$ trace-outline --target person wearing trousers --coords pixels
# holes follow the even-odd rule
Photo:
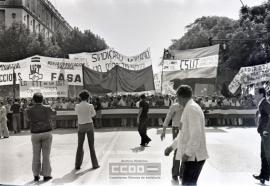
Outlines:
[[[168,156],[173,150],[177,149],[176,159],[181,160],[182,162],[182,169],[183,173],[182,180],[182,185],[197,185],[197,181],[202,169],[205,162],[208,157],[207,146],[206,148],[205,125],[205,119],[204,114],[201,108],[192,98],[192,88],[187,85],[181,85],[177,91],[177,96],[179,104],[185,106],[182,114],[181,121],[182,125],[181,130],[178,135],[170,146],[165,149],[165,155]]]
[[[6,109],[3,102],[1,100],[0,102],[0,139],[3,135],[4,138],[8,138],[9,137],[9,133],[7,125],[7,119],[6,114],[7,116]]]
[[[166,129],[171,121],[172,121],[172,134],[173,140],[176,138],[179,132],[180,129],[181,131],[181,122],[180,122],[183,110],[183,108],[179,103],[175,103],[171,105],[164,121],[163,126],[163,130],[161,134],[161,139],[162,141],[165,137],[166,133]],[[172,181],[176,182],[177,183],[179,182],[178,177],[182,177],[180,169],[180,160],[176,160],[176,156],[177,150],[176,151],[175,149],[173,158],[172,175]]]
[[[84,142],[85,138],[85,135],[87,135],[88,142],[92,164],[93,169],[96,169],[100,167],[97,159],[94,144],[94,127],[92,117],[94,117],[96,114],[95,110],[93,105],[88,103],[89,96],[89,92],[87,90],[83,90],[79,95],[81,102],[75,106],[75,113],[77,114],[78,120],[78,143],[76,156],[75,163],[75,169],[78,170],[80,169],[83,161],[84,152],[83,147]]]
[[[14,104],[11,106],[10,111],[12,111],[12,124],[14,133],[20,133],[21,131],[21,117],[20,115],[21,107],[19,102],[18,99],[15,99]]]
[[[261,142],[260,146],[261,150],[261,170],[259,175],[253,175],[254,178],[258,180],[259,180],[263,185],[266,180],[269,181],[270,171],[270,165],[269,167],[270,160],[269,156],[270,156],[269,152],[270,144],[269,140],[270,136],[269,132],[270,126],[269,128],[270,117],[269,119],[270,113],[270,103],[267,101],[266,96],[266,92],[264,88],[259,88],[255,90],[255,98],[258,104],[258,126],[257,130],[261,137]]]
[[[49,180],[52,179],[51,173],[52,171],[50,161],[50,156],[52,141],[52,127],[50,119],[53,113],[52,108],[42,105],[43,99],[43,95],[40,93],[35,93],[33,97],[34,105],[27,110],[27,114],[31,133],[31,138],[33,151],[32,168],[33,173],[34,177],[34,181],[39,181],[41,174],[44,178],[44,182]],[[41,152],[42,154],[42,164],[41,161]]]
[[[146,101],[146,96],[143,94],[140,96],[141,100],[139,103],[139,112],[137,117],[138,131],[141,137],[141,143],[140,145],[144,147],[148,145],[148,143],[152,140],[148,137],[147,133],[148,117],[149,104]]]

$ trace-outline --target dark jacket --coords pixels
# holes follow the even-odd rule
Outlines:
[[[34,105],[30,107],[27,111],[27,113],[29,121],[31,133],[39,133],[48,132],[52,130],[51,119],[53,113],[52,109],[41,104],[34,104]]]
[[[259,106],[259,110],[260,116],[258,122],[258,126],[257,130],[260,135],[262,136],[264,130],[265,131],[266,131],[270,132],[270,131],[268,131],[270,126],[269,127],[270,117],[270,103],[264,98],[262,102],[261,102]]]

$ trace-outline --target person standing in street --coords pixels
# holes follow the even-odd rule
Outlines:
[[[260,144],[261,152],[261,167],[260,174],[258,175],[253,175],[254,178],[258,180],[259,180],[263,185],[266,180],[269,181],[270,171],[269,162],[270,164],[269,153],[266,152],[268,152],[270,147],[269,141],[270,135],[268,130],[270,129],[269,127],[270,117],[269,119],[270,113],[270,103],[267,101],[266,96],[266,92],[264,88],[259,88],[255,90],[255,98],[258,104],[258,117],[257,115],[258,126],[257,130],[261,137],[261,146]]]
[[[81,102],[75,106],[75,113],[77,114],[78,120],[78,144],[75,162],[75,169],[78,170],[80,169],[83,161],[84,152],[83,147],[84,142],[85,138],[85,135],[87,135],[88,142],[93,169],[96,169],[100,167],[97,159],[94,144],[94,126],[92,118],[96,115],[96,113],[93,105],[88,103],[89,97],[90,96],[88,91],[87,90],[83,90],[79,95]]]
[[[40,93],[35,93],[33,96],[34,105],[30,107],[27,111],[27,116],[29,123],[31,134],[31,138],[33,151],[32,168],[33,173],[34,177],[34,181],[39,181],[41,174],[44,178],[44,182],[49,180],[52,179],[51,173],[52,171],[50,161],[50,156],[52,141],[52,128],[51,119],[53,112],[51,108],[43,105],[43,95]],[[41,152],[42,154],[42,164],[41,161]]]
[[[151,140],[147,135],[147,133],[148,117],[149,105],[146,101],[146,97],[143,93],[140,97],[139,108],[139,112],[137,117],[138,131],[141,137],[141,143],[140,145],[144,147],[148,145],[148,144]]]
[[[0,101],[0,139],[3,135],[4,138],[8,138],[9,137],[9,133],[7,125],[7,114],[6,109],[4,105],[3,101]]]
[[[177,149],[176,160],[182,160],[183,172],[182,181],[182,185],[197,185],[197,181],[202,169],[205,162],[208,157],[208,154],[206,146],[205,127],[205,119],[204,114],[201,108],[192,98],[192,88],[187,85],[181,85],[177,91],[177,96],[179,104],[184,106],[184,108],[181,119],[182,126],[181,130],[171,145],[165,149],[165,155],[168,156],[173,150]]]
[[[12,110],[12,124],[14,133],[19,133],[21,130],[21,121],[20,112],[21,107],[18,99],[15,99],[13,104],[10,109],[11,112]]]
[[[180,122],[183,110],[183,105],[182,107],[179,103],[175,103],[171,105],[164,121],[163,126],[163,130],[161,134],[161,139],[162,141],[165,137],[166,133],[166,129],[168,126],[171,120],[172,120],[172,134],[173,140],[176,138],[179,132],[180,129],[181,131],[181,122]],[[175,160],[177,151],[176,149],[174,152],[173,160],[172,175],[172,180],[177,183],[179,182],[178,177],[179,176],[181,180],[180,167],[180,160]]]

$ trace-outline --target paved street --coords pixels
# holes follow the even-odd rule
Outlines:
[[[135,128],[129,128],[125,129],[119,128],[107,128],[105,129],[97,129],[95,135],[95,145],[97,154],[101,168],[94,170],[91,169],[92,165],[90,160],[89,151],[85,142],[85,155],[82,169],[78,171],[74,171],[74,164],[77,141],[76,129],[58,129],[54,131],[51,158],[53,179],[45,184],[42,180],[38,183],[33,182],[31,167],[32,149],[29,131],[25,131],[17,135],[11,135],[9,139],[0,139],[0,183],[7,185],[89,185],[97,184],[102,185],[122,184],[129,185],[144,185],[148,184],[163,185],[171,185],[171,172],[172,154],[168,157],[163,156],[164,148],[170,144],[172,139],[170,130],[162,143],[160,137],[161,128],[149,128],[148,133],[152,140],[148,147],[142,149],[139,145],[139,136]],[[252,174],[259,172],[260,166],[259,148],[260,140],[255,128],[207,128],[207,143],[210,159],[206,162],[199,180],[199,185],[211,185],[215,186],[220,185],[242,185],[247,186],[260,184],[252,178]],[[113,162],[134,162],[161,163],[161,176],[143,177],[130,176],[122,177],[114,177],[109,174],[109,163]]]

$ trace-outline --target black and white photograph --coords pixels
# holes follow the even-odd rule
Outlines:
[[[0,186],[85,186],[94,185],[105,186],[128,185],[144,186],[148,185],[189,186],[270,186],[270,0],[0,0]]]

